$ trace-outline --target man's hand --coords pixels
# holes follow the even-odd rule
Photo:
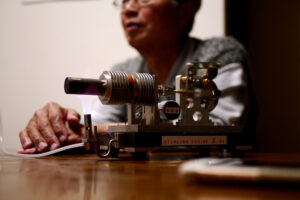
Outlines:
[[[42,108],[36,111],[34,115],[30,120],[25,129],[21,131],[19,135],[20,139],[23,149],[19,150],[19,153],[30,154],[40,152],[44,152],[48,150],[53,150],[67,144],[71,144],[80,142],[83,136],[84,132],[83,126],[79,124],[80,119],[80,115],[72,109],[67,109],[62,107],[56,103],[49,103]]]

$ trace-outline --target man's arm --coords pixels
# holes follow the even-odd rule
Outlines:
[[[249,103],[248,96],[247,82],[245,73],[243,67],[240,63],[231,63],[219,69],[218,75],[214,80],[217,86],[222,93],[217,106],[210,114],[210,118],[218,125],[239,125],[243,124],[243,115],[245,112]]]
[[[193,56],[193,59],[197,59],[201,61],[213,61],[221,64],[221,68],[218,69],[218,75],[214,80],[217,86],[222,93],[217,106],[210,114],[210,118],[218,125],[244,125],[248,114],[250,102],[249,97],[249,84],[251,84],[249,80],[248,65],[248,54],[241,44],[233,38],[229,37],[221,37],[219,38],[214,38],[202,41],[198,43],[198,47]]]

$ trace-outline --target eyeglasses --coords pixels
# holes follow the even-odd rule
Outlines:
[[[122,8],[131,1],[129,0],[114,0],[113,3],[114,6],[118,8]],[[134,0],[135,2],[136,3],[140,6],[144,6],[149,4],[154,0]]]

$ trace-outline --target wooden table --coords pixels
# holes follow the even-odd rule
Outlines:
[[[0,162],[0,200],[32,199],[49,199],[53,200],[66,199],[131,199],[170,199],[174,200],[179,199],[283,199],[300,199],[300,187],[277,187],[250,185],[212,184],[188,181],[178,175],[178,166],[183,160],[170,159],[157,159],[146,161],[134,161],[126,159],[121,160],[115,159],[100,159],[96,156],[92,154],[78,154],[74,155],[61,155],[51,156],[40,159],[25,159],[1,155]],[[263,155],[259,159],[264,159]]]

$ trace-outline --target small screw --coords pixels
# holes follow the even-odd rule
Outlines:
[[[141,116],[141,113],[140,112],[136,112],[138,113],[135,113],[135,116],[138,120]]]

